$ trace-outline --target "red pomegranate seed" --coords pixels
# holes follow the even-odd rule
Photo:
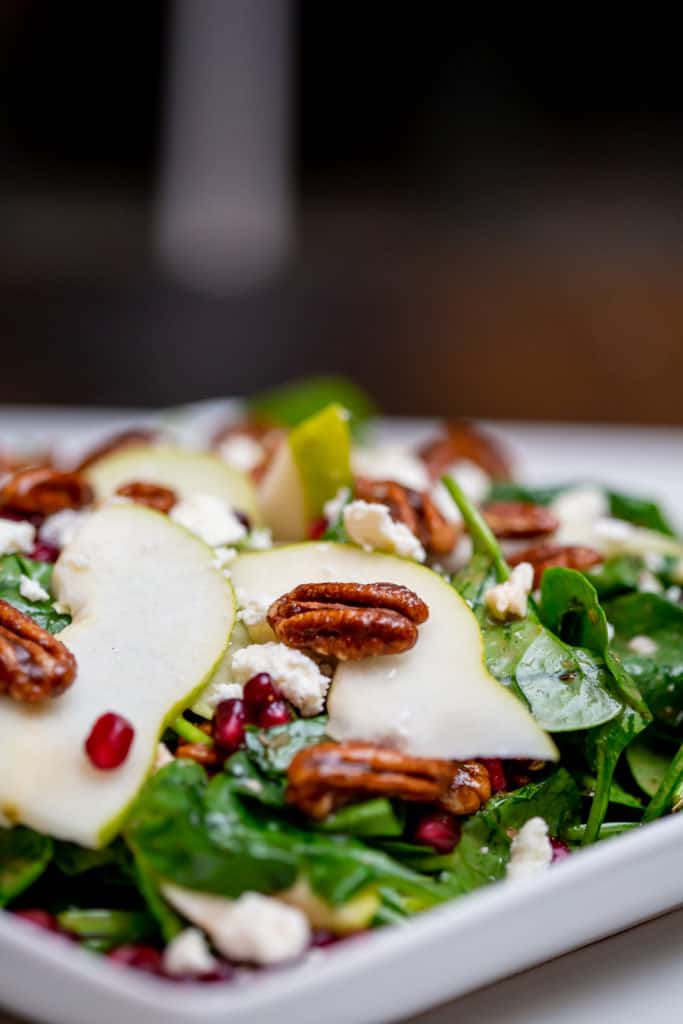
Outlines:
[[[285,701],[281,700],[276,700],[264,708],[258,716],[256,724],[263,729],[267,729],[288,723],[291,719],[291,713]]]
[[[454,849],[460,839],[460,829],[455,817],[445,812],[429,812],[422,817],[415,828],[414,838],[417,843],[433,847],[439,854],[448,854]]]
[[[482,758],[481,762],[487,768],[490,782],[492,795],[504,790],[507,788],[507,781],[505,771],[502,760],[498,758]]]
[[[556,863],[565,859],[571,855],[571,851],[568,845],[560,839],[555,837],[550,837],[550,841],[552,849],[552,863]]]
[[[245,735],[246,713],[244,701],[240,699],[227,699],[219,703],[216,707],[213,722],[213,738],[215,743],[227,752],[234,752],[243,744]]]
[[[260,712],[266,707],[276,701],[281,700],[281,694],[274,684],[271,676],[267,673],[259,673],[248,680],[244,686],[243,699],[247,715],[250,721],[257,719]]]
[[[50,544],[38,542],[30,553],[29,558],[36,561],[54,563],[57,559],[60,553],[58,548]]]
[[[308,537],[311,540],[319,540],[324,535],[328,528],[328,521],[324,518],[318,518],[313,521],[309,528]]]
[[[45,930],[52,932],[58,932],[61,930],[56,917],[50,913],[44,910],[36,908],[14,910],[15,916]]]
[[[95,723],[85,743],[86,752],[92,764],[100,770],[112,770],[119,767],[127,758],[134,736],[133,726],[123,717],[113,712],[108,712],[99,717]]]
[[[325,948],[337,943],[341,939],[334,933],[326,929],[319,928],[313,930],[311,941],[311,947],[318,948]]]
[[[200,983],[202,984],[231,981],[234,976],[234,969],[231,964],[225,961],[219,961],[211,971],[198,975],[189,974],[180,976],[176,975],[172,977],[172,980],[182,983]]]
[[[129,944],[117,947],[111,950],[107,955],[110,960],[116,963],[149,973],[156,974],[162,974],[162,954],[153,947],[140,944]]]

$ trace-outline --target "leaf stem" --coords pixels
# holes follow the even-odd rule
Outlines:
[[[614,836],[638,827],[640,823],[628,821],[626,822],[613,822],[603,823],[599,828],[596,840],[602,840]],[[579,824],[566,829],[564,836],[568,841],[575,842],[582,842],[585,846],[584,839],[588,828],[588,824]]]
[[[457,505],[472,539],[475,549],[488,555],[492,560],[499,581],[507,580],[510,575],[510,570],[504,558],[500,547],[488,525],[481,514],[466,496],[458,483],[451,476],[443,475],[441,481]]]
[[[683,780],[683,743],[673,758],[659,786],[645,810],[642,821],[649,822],[654,820],[671,811],[674,797]]]
[[[208,745],[214,744],[212,738],[195,725],[182,716],[180,716],[171,723],[171,728],[182,738],[191,743],[202,743]]]

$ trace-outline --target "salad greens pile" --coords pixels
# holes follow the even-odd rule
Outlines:
[[[448,853],[419,840],[416,826],[423,809],[398,799],[375,797],[349,802],[320,821],[308,819],[287,800],[287,769],[297,752],[326,738],[327,715],[293,719],[268,730],[248,725],[243,746],[209,770],[193,760],[174,759],[148,778],[114,843],[92,851],[21,827],[0,827],[0,908],[43,908],[90,950],[105,952],[132,943],[168,944],[187,925],[163,895],[167,884],[233,899],[246,892],[281,894],[302,886],[333,933],[339,934],[397,922],[505,877],[514,835],[533,818],[543,818],[553,839],[566,853],[635,828],[683,807],[683,612],[677,558],[618,553],[586,572],[560,567],[546,569],[525,617],[499,622],[488,614],[485,594],[511,574],[504,553],[478,508],[448,474],[442,482],[458,508],[473,544],[471,558],[455,572],[436,567],[472,609],[482,636],[485,662],[491,675],[514,694],[555,741],[561,753],[559,763],[499,762],[495,769],[503,781],[478,811],[459,821],[457,839]],[[259,397],[250,404],[251,413],[290,428],[333,400],[348,406],[357,430],[375,412],[371,402],[349,383],[323,377],[315,382]],[[22,597],[21,580],[26,577],[50,592],[53,565],[19,554],[0,557],[0,596],[52,633],[59,633],[71,619],[50,600],[34,602]],[[676,536],[657,503],[604,489],[611,516],[666,537]],[[570,486],[535,488],[500,480],[492,484],[490,499],[550,504]],[[163,738],[172,753],[179,743],[210,743],[197,715],[187,712]],[[327,523],[326,539],[346,543],[342,501],[335,521]]]

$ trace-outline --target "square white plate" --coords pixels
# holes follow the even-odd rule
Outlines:
[[[405,927],[387,929],[313,954],[301,965],[264,974],[256,983],[209,986],[171,985],[124,970],[0,914],[0,1002],[18,1012],[58,1024],[117,1024],[126,1019],[141,1024],[277,1024],[294,1019],[299,1024],[367,1024],[404,1017],[683,904],[683,876],[680,871],[683,817],[669,819],[580,853],[539,879],[492,886],[409,922]],[[521,475],[532,482],[595,478],[623,488],[660,497],[676,520],[683,523],[683,431],[501,424],[504,436],[519,451]],[[26,441],[28,427],[35,442],[45,433],[77,446],[86,431],[89,438],[142,418],[129,413],[58,412],[14,409],[0,412],[0,441]],[[191,420],[172,418],[188,433],[209,429],[222,409],[213,402],[192,410]],[[427,432],[428,423],[396,421],[384,424],[381,432],[397,439]]]

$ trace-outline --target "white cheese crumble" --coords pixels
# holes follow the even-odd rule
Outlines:
[[[174,758],[169,749],[163,742],[159,742],[155,753],[155,757],[153,765],[153,772],[155,773],[173,761]]]
[[[247,534],[247,529],[225,502],[219,498],[209,494],[195,494],[178,502],[170,511],[170,518],[195,534],[208,545],[214,547],[231,546],[243,540]]]
[[[254,438],[246,434],[236,434],[229,437],[221,443],[218,449],[219,457],[234,469],[244,473],[250,473],[263,462],[266,454],[264,446]]]
[[[514,880],[530,877],[547,869],[552,861],[552,847],[548,834],[548,825],[542,817],[533,817],[526,822],[512,840],[510,851],[510,858],[507,865],[506,874],[507,879]]]
[[[355,500],[345,507],[343,515],[345,528],[350,540],[367,551],[378,550],[392,553],[421,562],[425,561],[426,553],[421,543],[404,523],[398,523],[392,520],[389,508],[384,504]]]
[[[277,595],[257,593],[248,593],[244,588],[236,587],[236,596],[240,609],[236,617],[247,626],[256,626],[266,621],[268,609],[276,599]]]
[[[70,544],[86,520],[90,513],[77,511],[72,509],[65,509],[46,518],[40,529],[40,540],[60,549]]]
[[[213,566],[221,571],[232,562],[237,557],[238,553],[237,549],[230,547],[220,546],[215,548]]]
[[[447,467],[443,474],[452,477],[470,501],[476,504],[481,504],[488,496],[491,489],[491,478],[479,465],[468,459],[460,459]]]
[[[344,507],[348,503],[351,493],[350,487],[343,486],[339,489],[334,497],[325,502],[323,506],[323,515],[329,525],[336,523],[340,516]]]
[[[352,469],[355,476],[365,477],[374,480],[391,480],[418,491],[427,490],[431,483],[425,463],[409,449],[403,446],[394,444],[354,450],[352,454]]]
[[[245,540],[242,544],[242,549],[256,551],[268,550],[273,547],[272,531],[268,528],[253,528]]]
[[[310,942],[310,928],[307,918],[300,910],[274,898],[255,892],[245,892],[236,900],[196,892],[166,884],[162,889],[164,896],[176,910],[207,933],[216,949],[230,960],[266,965],[279,963],[293,959],[302,954]]]
[[[648,570],[644,570],[639,573],[637,582],[639,591],[643,593],[661,593],[664,589],[662,585],[655,575]]]
[[[196,928],[187,928],[174,937],[163,952],[163,967],[165,972],[172,976],[199,976],[208,974],[216,968],[217,962],[211,952],[203,932]]]
[[[49,601],[51,596],[40,583],[22,574],[20,580],[19,593],[27,600],[32,602]]]
[[[567,489],[550,503],[550,508],[559,521],[560,529],[570,530],[577,527],[585,527],[609,515],[609,500],[602,489],[594,486],[586,485]]]
[[[494,618],[503,621],[514,618],[523,618],[527,615],[528,597],[532,589],[534,572],[531,564],[527,562],[522,562],[512,570],[509,579],[488,589],[484,596],[487,609],[490,615]]]
[[[232,674],[235,681],[242,684],[258,673],[264,672],[269,674],[286,699],[298,708],[305,718],[321,713],[323,709],[325,697],[331,680],[323,674],[315,661],[300,651],[291,648],[282,643],[268,642],[263,644],[252,644],[235,652],[232,661]]]
[[[0,518],[0,555],[19,553],[27,554],[34,548],[36,529],[31,523],[23,521],[19,522]]]
[[[658,649],[657,643],[650,637],[646,635],[636,635],[631,638],[627,645],[630,651],[636,654],[646,656],[654,656]]]

